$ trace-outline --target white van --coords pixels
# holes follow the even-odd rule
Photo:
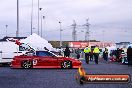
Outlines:
[[[3,41],[5,42],[0,42],[0,64],[6,63],[10,63],[11,62],[13,57],[16,56],[24,54],[27,52],[31,51],[30,50],[31,48],[33,51],[33,48],[32,48],[28,45],[27,44],[23,44],[19,45],[15,44],[15,42],[7,41]]]

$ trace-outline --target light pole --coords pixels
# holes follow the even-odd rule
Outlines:
[[[42,36],[42,22],[43,24],[42,20],[43,18],[44,20],[45,16],[42,16],[42,8],[39,8],[39,9],[41,13],[41,38]]]
[[[36,29],[35,27],[32,27],[32,33],[33,31],[36,32],[35,28]]]
[[[19,37],[19,0],[17,0],[17,26],[16,37]]]
[[[60,49],[62,46],[62,32],[61,34],[62,31],[61,26],[61,22],[59,20],[60,28]]]
[[[43,19],[45,19],[45,16],[42,16],[42,13],[41,15],[41,37],[43,37]]]
[[[32,29],[33,29],[32,25],[33,13],[33,0],[32,0],[32,4],[31,13],[31,36],[33,32]]]
[[[104,44],[104,34],[105,30],[101,31],[103,32],[103,49],[105,47]]]
[[[39,0],[38,1],[38,36],[39,34],[39,9],[40,11],[39,4]]]
[[[6,29],[6,38],[7,36],[7,31],[8,25],[5,25]]]

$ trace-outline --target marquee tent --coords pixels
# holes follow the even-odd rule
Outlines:
[[[28,44],[36,50],[44,50],[44,46],[45,47],[50,50],[54,49],[53,48],[51,44],[49,43],[47,43],[49,42],[38,35],[34,33],[25,39],[20,40],[21,44],[22,43]]]

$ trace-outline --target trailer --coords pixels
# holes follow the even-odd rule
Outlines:
[[[4,63],[10,64],[14,56],[17,56],[22,55],[28,52],[33,50],[33,48],[31,48],[31,46],[27,44],[21,43],[23,44],[18,45],[18,44],[15,43],[17,42],[5,41],[4,42],[0,42],[0,64],[6,64]]]

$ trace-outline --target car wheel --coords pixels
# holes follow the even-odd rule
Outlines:
[[[64,61],[63,63],[62,61],[61,68],[63,68],[67,69],[72,68],[72,62],[70,61]]]
[[[28,68],[32,68],[32,62],[27,60],[22,62],[22,67],[28,69]]]

